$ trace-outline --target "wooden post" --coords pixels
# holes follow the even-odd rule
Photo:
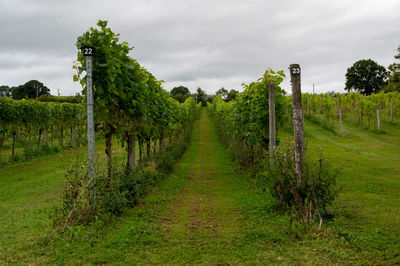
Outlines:
[[[337,102],[337,98],[335,98],[335,104],[337,112],[339,118],[339,122],[340,130],[342,130],[342,110],[340,106],[339,106]]]
[[[56,127],[51,126],[51,146],[53,146],[54,135],[55,133],[55,129],[54,128]]]
[[[156,158],[157,152],[156,151],[157,145],[157,141],[158,140],[154,139],[153,146],[153,157]]]
[[[303,160],[305,152],[304,141],[303,118],[303,110],[301,100],[301,75],[300,77],[301,70],[299,64],[291,64],[289,68],[291,77],[292,92],[293,110],[294,137],[295,143],[295,157],[297,180],[298,184],[302,183],[303,164]]]
[[[393,101],[392,103],[393,98],[390,98],[391,112],[391,122],[393,122]]]
[[[146,154],[147,158],[150,158],[151,151],[151,147],[150,144],[151,146],[150,138],[146,138]]]
[[[377,109],[377,127],[379,131],[380,129],[380,114],[379,105],[378,103],[376,107]]]
[[[127,164],[126,169],[127,167],[127,172],[133,172],[135,169],[136,158],[135,157],[135,152],[136,142],[135,135],[131,134],[130,135],[127,131],[126,133],[126,138],[128,153],[127,160]]]
[[[15,147],[16,133],[14,130],[12,133],[12,158],[14,158],[15,152]]]
[[[107,156],[107,176],[109,180],[111,179],[112,169],[112,128],[109,124],[109,133],[108,131],[105,135],[105,143],[106,147],[105,152]],[[91,161],[89,161],[89,171],[93,171],[94,169],[91,165]],[[90,172],[91,173],[94,175],[94,173]],[[92,175],[91,177],[93,177]]]
[[[276,142],[276,128],[275,107],[275,97],[274,93],[275,87],[273,83],[272,83],[270,84],[269,85],[269,100],[269,144],[271,160],[275,156]]]
[[[46,126],[45,131],[45,137],[46,145],[48,145],[48,129]]]
[[[143,149],[143,138],[139,135],[137,135],[139,150],[139,160],[138,164],[141,164],[142,160],[143,156],[142,158],[143,151],[142,153]]]

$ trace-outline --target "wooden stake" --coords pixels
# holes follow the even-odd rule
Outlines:
[[[299,64],[291,64],[289,68],[291,77],[293,109],[294,138],[295,140],[295,157],[296,167],[297,181],[300,185],[302,181],[303,165],[303,160],[305,152],[304,141],[303,118],[303,110],[301,100],[301,70]]]
[[[379,104],[377,104],[377,125],[379,131],[380,129],[380,115]]]
[[[393,123],[393,104],[392,99],[394,98],[390,98],[391,110],[391,120]]]
[[[271,160],[275,156],[276,144],[276,126],[275,107],[275,97],[274,92],[275,88],[274,84],[271,83],[269,86],[269,144]]]

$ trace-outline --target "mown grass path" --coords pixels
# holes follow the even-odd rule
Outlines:
[[[233,168],[228,160],[223,156],[219,146],[216,142],[216,138],[207,116],[203,114],[200,124],[197,153],[194,158],[184,186],[181,193],[158,219],[163,237],[171,247],[167,254],[162,254],[167,260],[169,252],[185,258],[185,254],[197,255],[191,258],[187,257],[188,261],[195,259],[199,262],[209,261],[222,262],[228,259],[226,252],[233,244],[240,230],[240,221],[242,216],[231,197],[230,178],[238,178]]]

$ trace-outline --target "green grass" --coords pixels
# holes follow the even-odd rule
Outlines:
[[[51,226],[51,217],[54,212],[54,207],[60,204],[65,182],[66,169],[75,163],[76,161],[86,157],[86,151],[87,147],[84,146],[56,154],[41,156],[28,161],[17,162],[10,164],[0,166],[0,219],[1,223],[0,230],[0,262],[5,261],[9,262],[18,261],[25,256],[26,248],[42,236],[44,231],[48,231]],[[106,160],[101,160],[104,156],[104,140],[96,141],[96,153],[100,163],[99,167],[105,167]],[[124,160],[125,152],[115,144],[114,153],[114,160],[119,161]]]
[[[387,134],[378,134],[369,130],[363,130],[344,121],[344,130],[349,134],[345,137],[338,137],[306,121],[305,126],[308,137],[309,147],[318,146],[323,150],[325,155],[341,172],[338,181],[343,187],[340,197],[336,202],[337,218],[333,224],[337,234],[345,237],[349,243],[360,250],[366,260],[380,257],[382,261],[385,259],[399,262],[400,248],[400,170],[400,128],[393,127],[387,130]]]
[[[122,216],[112,218],[107,225],[99,221],[89,226],[72,227],[65,235],[59,235],[51,231],[49,216],[52,212],[52,207],[59,198],[63,183],[62,168],[65,164],[54,156],[43,157],[21,165],[0,170],[0,219],[6,223],[0,230],[0,262],[64,264],[255,264],[391,264],[400,263],[400,130],[394,126],[384,134],[361,129],[345,121],[346,136],[337,136],[306,120],[305,128],[309,148],[320,147],[333,166],[340,169],[338,184],[344,186],[334,206],[336,215],[333,219],[324,221],[322,233],[305,233],[302,227],[289,227],[288,216],[275,214],[271,209],[273,200],[268,193],[260,190],[252,179],[238,170],[218,140],[212,122],[203,114],[202,119],[195,124],[192,140],[187,151],[175,167],[173,172],[148,194],[138,206],[126,210]],[[288,133],[280,132],[280,138],[291,137]]]

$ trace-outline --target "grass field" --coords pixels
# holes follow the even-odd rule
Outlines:
[[[106,225],[99,221],[89,226],[76,226],[62,236],[51,231],[51,216],[54,206],[59,204],[64,180],[64,169],[77,153],[66,150],[62,155],[48,155],[22,164],[2,166],[0,170],[0,218],[2,222],[0,229],[0,263],[23,263],[80,264],[84,263],[137,264],[264,264],[268,263],[305,264],[355,263],[360,264],[391,264],[400,263],[400,128],[391,125],[386,134],[378,134],[344,122],[345,136],[337,136],[308,121],[304,123],[309,148],[320,147],[325,155],[340,172],[337,184],[342,185],[341,193],[335,203],[335,216],[332,220],[324,221],[322,233],[307,233],[289,227],[288,216],[275,214],[272,210],[272,199],[268,193],[260,190],[251,178],[239,171],[217,138],[212,122],[203,111],[201,120],[196,122],[190,146],[171,174],[149,193],[138,206],[127,210],[122,216],[113,218]],[[292,137],[282,131],[279,138]]]

